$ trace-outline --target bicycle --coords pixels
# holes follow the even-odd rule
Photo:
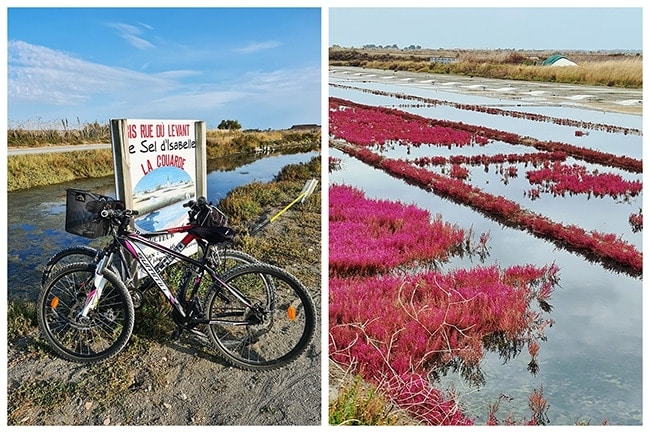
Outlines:
[[[121,202],[90,199],[84,209],[95,216],[93,230],[110,232],[112,240],[96,263],[73,263],[56,270],[41,289],[37,303],[38,324],[47,342],[58,355],[67,360],[84,363],[94,363],[106,360],[118,354],[126,347],[133,330],[135,315],[132,297],[121,278],[109,265],[120,251],[126,251],[147,274],[172,306],[172,318],[177,326],[175,334],[188,331],[207,338],[222,359],[235,366],[250,370],[269,370],[283,366],[295,360],[307,347],[313,336],[316,318],[313,301],[303,284],[287,271],[272,265],[257,262],[236,266],[221,276],[213,267],[209,246],[228,240],[232,230],[226,227],[182,226],[177,231],[186,234],[184,240],[200,240],[208,245],[197,258],[189,257],[128,228],[131,218],[138,213],[124,208]],[[175,260],[186,265],[174,295],[163,278],[161,263]],[[156,265],[144,252],[145,246],[163,255]],[[204,301],[199,293],[203,290],[208,291]]]
[[[203,197],[199,197],[197,201],[191,200],[182,205],[188,208],[188,222],[184,226],[172,227],[148,233],[141,234],[153,240],[166,237],[181,232],[189,226],[196,225],[225,226],[228,218],[217,208],[210,203]],[[44,267],[41,278],[41,287],[59,269],[69,264],[80,262],[97,263],[103,250],[84,245],[76,245],[59,251],[48,259]],[[205,248],[209,248],[214,269],[218,267],[221,273],[238,265],[258,262],[256,258],[244,252],[229,247],[231,238],[224,242],[209,245],[198,238],[197,245],[202,253]],[[119,251],[116,260],[110,264],[113,272],[120,276],[131,294],[136,309],[141,306],[144,293],[153,286],[153,280],[147,279],[143,282],[138,281],[136,269],[130,263],[123,251]],[[72,233],[88,237],[96,237],[97,233],[84,229],[80,229],[74,226],[65,228]],[[175,247],[179,252],[184,250],[192,239],[184,239],[177,243]],[[68,189],[67,194],[70,201],[70,195],[84,194],[90,197],[90,192],[73,189]],[[106,196],[92,195],[92,199],[109,202],[114,200]],[[158,271],[164,266],[170,263],[160,263]]]

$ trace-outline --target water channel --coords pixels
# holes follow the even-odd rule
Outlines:
[[[341,169],[330,173],[329,183],[353,185],[363,190],[367,197],[396,200],[414,204],[476,233],[490,232],[491,253],[485,264],[497,263],[502,267],[529,264],[541,266],[555,262],[560,268],[560,285],[551,298],[553,326],[545,332],[549,340],[542,343],[539,355],[539,373],[534,377],[525,369],[530,358],[526,352],[505,364],[494,354],[487,354],[481,365],[488,382],[481,388],[471,387],[457,377],[448,377],[441,387],[453,386],[466,413],[480,425],[485,423],[488,409],[501,395],[508,396],[501,402],[500,417],[512,412],[514,419],[529,418],[528,397],[533,390],[541,387],[550,407],[548,414],[551,425],[572,425],[578,423],[621,425],[642,425],[643,369],[642,336],[643,314],[642,279],[614,272],[525,232],[504,226],[467,207],[453,203],[364,164],[330,147],[329,156],[341,159]],[[479,167],[471,171],[471,183],[488,192],[518,201],[523,206],[559,222],[578,225],[590,230],[616,233],[642,251],[642,234],[630,232],[626,216],[642,207],[642,195],[624,203],[607,198],[597,200],[578,197],[532,201],[524,199],[523,167],[519,167],[521,175],[505,186],[498,175]],[[459,121],[517,133],[526,136],[581,145],[599,150],[638,158],[642,158],[642,137],[593,131],[579,142],[574,135],[575,128],[466,111],[443,106],[398,108],[430,118]],[[471,98],[466,95],[426,91],[412,87],[365,82],[352,84],[361,90],[330,88],[330,95],[368,105],[397,106],[405,101],[362,92],[369,88],[447,100],[475,104],[498,105],[504,101]],[[576,108],[532,106],[524,110],[565,118],[590,120],[597,118],[599,122],[641,128],[641,116],[610,115]],[[407,156],[404,148],[397,147],[383,151],[389,157],[414,159],[418,152],[446,156],[447,149],[423,146]],[[454,259],[445,265],[445,270],[478,265],[466,259]],[[643,179],[641,174],[621,173],[627,179]],[[492,153],[489,146],[478,153]],[[508,153],[520,152],[510,145]],[[503,148],[495,148],[493,152],[504,152]]]
[[[14,299],[36,300],[39,290],[40,274],[46,261],[59,250],[72,245],[102,245],[106,238],[88,239],[74,235],[65,232],[65,188],[77,188],[115,197],[114,177],[110,177],[78,180],[69,182],[8,193],[7,281],[8,297]],[[269,182],[286,165],[304,163],[317,156],[319,152],[312,151],[292,154],[276,155],[253,159],[223,158],[208,162],[207,187],[207,199],[215,204],[235,187],[253,182]]]

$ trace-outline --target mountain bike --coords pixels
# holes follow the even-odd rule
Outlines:
[[[154,232],[141,233],[142,236],[155,240],[163,239],[196,225],[223,226],[227,225],[227,217],[217,208],[210,203],[203,197],[199,197],[197,201],[191,200],[182,205],[188,209],[188,223],[182,226],[162,229]],[[231,268],[238,265],[258,262],[256,258],[244,252],[231,248],[232,238],[227,236],[222,243],[214,244],[208,244],[199,238],[195,240],[201,252],[209,248],[212,267],[222,273]],[[77,245],[60,250],[49,258],[44,267],[41,277],[41,287],[45,284],[55,271],[69,264],[81,262],[97,263],[103,250],[84,245]],[[129,260],[124,251],[119,250],[110,265],[110,269],[121,277],[132,296],[135,308],[140,308],[145,291],[155,286],[150,278],[140,281],[133,262]],[[71,199],[76,201],[78,194],[96,200],[110,202],[114,200],[110,197],[95,195],[91,193],[74,189],[67,189],[69,204]],[[87,237],[96,237],[97,233],[86,228],[80,230],[73,215],[73,224],[66,224],[66,230],[72,233]],[[184,250],[193,239],[187,238],[178,242],[173,248],[179,252]],[[168,260],[159,262],[158,267],[159,272],[172,261]],[[66,221],[70,220],[68,212]]]
[[[291,274],[278,267],[258,262],[237,266],[223,274],[214,269],[209,246],[227,241],[232,232],[228,227],[184,226],[177,229],[185,235],[182,242],[201,241],[208,245],[197,258],[187,256],[129,228],[130,220],[138,212],[124,208],[122,202],[93,199],[89,196],[85,206],[85,212],[96,215],[91,228],[97,232],[108,231],[113,239],[102,252],[96,263],[73,263],[56,270],[41,289],[37,304],[38,324],[45,338],[55,352],[64,359],[84,363],[96,363],[117,355],[127,345],[133,330],[135,315],[132,297],[122,279],[110,268],[115,256],[125,251],[162,292],[172,308],[172,318],[177,326],[176,334],[186,331],[205,337],[225,361],[240,368],[252,370],[267,370],[283,366],[295,360],[307,347],[313,336],[316,319],[314,304],[304,285]],[[174,283],[177,287],[174,294],[161,274],[167,266],[160,266],[169,260],[186,265]],[[157,255],[144,252],[153,250]],[[83,224],[90,225],[85,219]]]

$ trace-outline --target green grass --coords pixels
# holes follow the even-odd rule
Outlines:
[[[87,151],[15,155],[9,156],[7,162],[7,190],[12,191],[59,183],[81,178],[92,178],[109,176],[113,174],[113,165],[112,152],[108,150],[97,150],[95,151]]]
[[[337,398],[329,403],[329,424],[338,426],[343,425],[361,425],[365,426],[394,425],[400,424],[398,416],[390,410],[390,406],[385,397],[374,387],[366,385],[360,376],[355,376],[352,380],[348,381],[338,392]]]
[[[8,335],[18,338],[24,337],[37,326],[37,315],[34,303],[22,300],[9,301],[7,313],[7,329]]]
[[[91,178],[111,176],[115,172],[111,149],[104,150],[15,155],[7,156],[7,191],[13,191],[66,182],[82,178]],[[270,152],[297,147],[305,151],[320,149],[320,130],[295,132],[287,131],[207,131],[206,136],[206,154],[208,160],[236,154],[253,154],[260,149]],[[80,144],[89,142],[102,143],[110,142],[110,134],[97,132],[97,137],[89,132],[76,134],[71,131],[61,131],[48,129],[33,131],[10,129],[8,133],[8,147],[40,147],[48,145]],[[104,130],[101,125],[85,126],[91,130]]]

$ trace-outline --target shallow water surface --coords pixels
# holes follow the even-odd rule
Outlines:
[[[458,377],[448,376],[440,386],[455,389],[464,411],[480,425],[485,423],[489,406],[504,394],[497,416],[502,420],[509,412],[517,419],[529,418],[528,397],[534,389],[541,389],[550,406],[548,416],[552,425],[570,425],[583,421],[595,426],[604,421],[611,425],[642,425],[642,279],[611,271],[576,254],[522,231],[504,226],[467,207],[453,203],[364,164],[331,147],[329,156],[341,159],[341,169],[330,173],[330,184],[349,184],[362,189],[369,198],[391,199],[413,204],[477,234],[489,232],[491,250],[485,264],[497,263],[502,267],[529,264],[542,266],[555,262],[560,268],[560,284],[551,297],[553,327],[546,330],[548,341],[542,342],[538,356],[539,372],[533,377],[526,369],[529,357],[525,350],[521,355],[505,364],[494,354],[487,354],[482,364],[487,382],[482,388],[469,387]],[[489,193],[503,196],[555,221],[618,235],[642,251],[642,234],[632,232],[627,221],[628,215],[642,208],[642,195],[625,200],[615,200],[609,197],[588,199],[584,196],[557,198],[546,196],[534,201],[525,197],[525,190],[531,188],[524,176],[525,167],[521,163],[518,177],[504,182],[492,164],[487,173],[482,166],[470,167],[469,183]],[[473,112],[439,106],[431,108],[395,107],[426,117],[475,124],[545,140],[553,140],[635,158],[642,158],[642,137],[594,131],[580,138],[574,135],[575,128]],[[388,157],[410,159],[420,156],[448,156],[452,154],[482,154],[535,152],[533,148],[491,143],[483,148],[445,148],[430,146],[408,149],[398,146],[381,150]],[[640,116],[607,115],[574,108],[532,107],[536,112],[574,119],[595,120],[608,124],[640,127]],[[331,96],[371,105],[392,106],[405,101],[348,89],[330,88]],[[569,158],[566,163],[586,164],[590,170],[598,169],[620,174],[627,180],[642,179],[642,175],[615,169],[599,167]],[[490,105],[490,101],[473,99],[469,95],[447,94],[449,100]],[[455,258],[445,265],[445,269],[476,266],[476,261]],[[442,99],[440,92],[417,90],[420,96]],[[372,83],[353,85],[385,90],[385,86]],[[411,89],[393,84],[390,90],[408,93]],[[441,168],[429,166],[429,170],[439,173]]]

